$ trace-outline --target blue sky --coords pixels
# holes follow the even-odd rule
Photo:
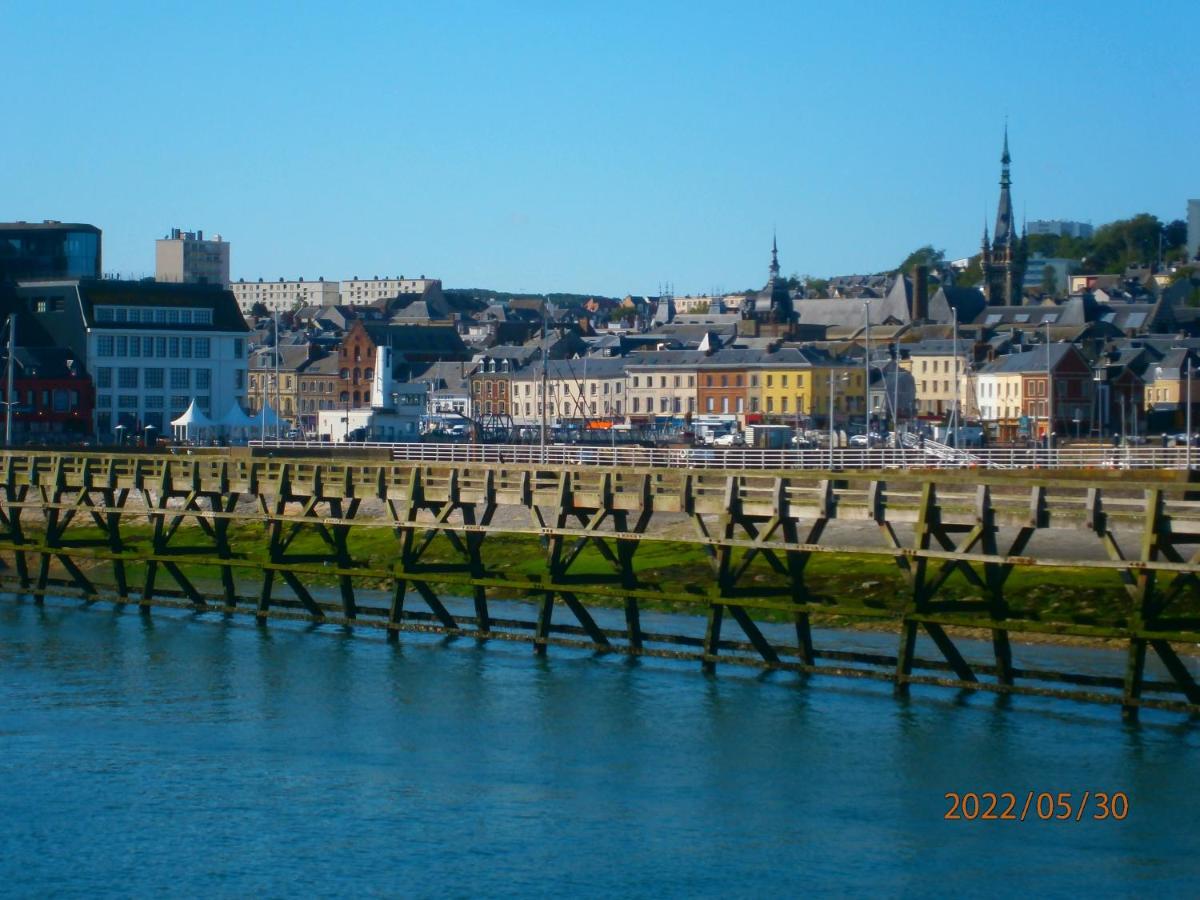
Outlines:
[[[670,281],[678,294],[743,288],[764,282],[774,227],[784,271],[820,275],[885,269],[925,242],[958,256],[975,251],[985,212],[993,218],[1002,128],[1009,116],[1017,215],[1102,222],[1147,210],[1165,219],[1185,217],[1186,198],[1200,196],[1197,15],[1190,2],[934,3],[344,3],[336,4],[18,3],[0,0],[6,62],[1,219],[88,221],[104,229],[106,270],[152,275],[153,241],[173,226],[221,233],[232,242],[233,277],[435,275],[452,287],[651,294]]]

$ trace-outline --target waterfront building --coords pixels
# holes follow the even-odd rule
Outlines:
[[[341,406],[337,400],[341,386],[339,358],[337,353],[319,351],[302,366],[298,373],[297,407],[299,428],[307,435],[316,434],[319,412]]]
[[[625,359],[598,357],[547,361],[546,377],[547,415],[550,424],[583,423],[592,418],[614,421],[624,418],[627,410],[625,399]],[[542,416],[542,371],[539,363],[512,373],[510,380],[509,413],[514,424],[528,426],[540,425]]]
[[[69,349],[51,346],[18,346],[14,354],[13,417],[12,443],[25,441],[50,442],[57,440],[77,441],[91,434],[95,399],[94,385],[90,377]],[[8,398],[7,366],[0,368],[0,397]],[[22,324],[29,316],[22,316],[18,326],[18,335],[25,333]]]
[[[16,222],[0,223],[0,283],[22,281],[100,278],[102,274],[102,235],[100,229],[88,224],[59,222],[55,220],[46,220],[41,223]]]
[[[829,378],[832,370],[835,381],[836,409],[843,412],[860,411],[863,374],[860,366],[849,366],[821,351],[784,348],[772,353],[762,355],[757,371],[751,374],[752,394],[750,398],[751,411],[761,413],[765,422],[777,421],[784,424],[804,424],[814,418],[828,417]]]
[[[977,393],[980,415],[989,429],[991,438],[1003,441],[1046,438],[1049,402],[1053,403],[1053,433],[1059,437],[1087,433],[1091,427],[1094,399],[1093,371],[1077,347],[1068,343],[1052,343],[1028,348],[999,358],[981,368],[977,377]],[[1049,396],[1048,370],[1053,379],[1053,393]]]
[[[703,352],[688,350],[661,350],[635,353],[624,359],[626,378],[626,410],[630,424],[682,424],[687,416],[697,412],[696,376],[698,367],[707,357]]]
[[[908,358],[900,364],[910,371],[914,382],[916,415],[932,419],[942,419],[952,412],[957,401],[960,415],[965,414],[976,406],[972,394],[975,384],[969,377],[972,341],[961,338],[956,342],[952,339],[931,339],[906,347]]]
[[[755,369],[755,378],[757,378],[757,366],[763,351],[752,350],[724,349],[708,356],[700,365],[697,372],[697,408],[699,413],[705,415],[733,415],[738,417],[739,424],[744,424],[746,414],[750,411],[751,379],[751,369]]]
[[[18,283],[18,300],[52,344],[67,349],[92,377],[96,388],[95,434],[107,440],[119,425],[128,434],[152,425],[160,433],[195,400],[198,408],[210,417],[222,417],[234,403],[245,403],[247,382],[248,328],[230,292],[218,286],[85,279],[81,280]]]
[[[230,244],[222,239],[220,233],[206,241],[203,231],[191,232],[173,228],[165,238],[156,241],[155,256],[156,263],[155,280],[160,282],[181,283],[202,283],[228,286],[230,282]]]

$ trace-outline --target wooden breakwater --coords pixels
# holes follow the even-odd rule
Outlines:
[[[1200,713],[1200,689],[1172,645],[1200,643],[1200,503],[1189,498],[1187,482],[1141,473],[879,471],[851,472],[703,470],[487,463],[435,464],[354,460],[13,451],[0,454],[0,574],[9,590],[33,596],[78,595],[88,602],[176,606],[269,618],[286,617],[385,629],[392,640],[407,630],[530,642],[539,654],[556,645],[695,660],[709,670],[724,662],[805,673],[888,680],[902,694],[914,683],[1011,694],[1034,694],[1118,704],[1129,718],[1142,706]],[[1126,601],[1118,616],[1098,623],[1043,610],[1013,609],[1005,590],[1013,572],[1069,568],[1120,584]],[[1010,638],[1025,632],[1118,640],[1125,649],[1123,670],[1107,675],[1017,667]],[[817,596],[805,578],[810,561],[824,554],[895,564],[906,588],[897,608],[883,609],[856,596]],[[669,541],[702,549],[708,563],[688,585],[669,589],[647,577],[638,555],[682,521],[691,531]],[[812,618],[832,615],[892,624],[896,634],[895,654],[866,653],[814,644]],[[704,636],[643,630],[641,609],[664,602],[705,616]],[[499,572],[496,554],[511,553],[514,537],[536,545],[537,571]],[[1055,556],[1053,536],[1089,534],[1102,553],[1081,559]],[[495,618],[488,605],[495,596],[533,597],[532,618]],[[992,642],[988,660],[967,660],[956,641],[961,629],[982,629]],[[832,524],[864,523],[878,539],[847,546],[823,539]],[[385,565],[361,552],[362,535],[384,529],[395,546]],[[591,612],[599,603],[624,610],[624,628],[601,628]],[[235,535],[249,524],[262,530],[263,552],[242,552]],[[318,602],[309,587],[316,578],[335,578],[338,602]],[[390,585],[390,602],[371,606],[361,595],[364,583]],[[792,640],[767,639],[760,623],[786,616]],[[473,599],[473,615],[452,614],[444,601],[450,595]],[[1155,681],[1145,675],[1148,651],[1160,660],[1167,677]],[[970,598],[947,591],[952,578],[971,587]],[[605,570],[579,564],[588,552]],[[919,634],[933,652],[917,655]]]

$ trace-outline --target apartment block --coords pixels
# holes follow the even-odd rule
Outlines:
[[[165,238],[156,241],[156,281],[171,283],[196,283],[228,286],[230,281],[230,244],[222,239],[220,233],[206,241],[203,231],[191,232],[173,228]]]

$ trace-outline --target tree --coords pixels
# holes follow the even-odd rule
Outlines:
[[[252,305],[250,313],[252,317],[259,318],[269,315],[269,311],[266,305],[261,301],[257,301]]]
[[[900,272],[909,273],[915,266],[922,265],[927,266],[932,269],[943,265],[945,261],[945,255],[944,250],[935,249],[932,245],[924,245],[908,255],[898,268]]]
[[[955,279],[955,284],[960,287],[973,287],[980,284],[983,278],[981,259],[981,255],[977,254],[971,257],[968,266],[964,269],[956,274]]]
[[[793,273],[788,279],[787,283],[789,290],[803,289],[807,297],[824,297],[828,295],[829,281],[806,274],[799,274]]]

